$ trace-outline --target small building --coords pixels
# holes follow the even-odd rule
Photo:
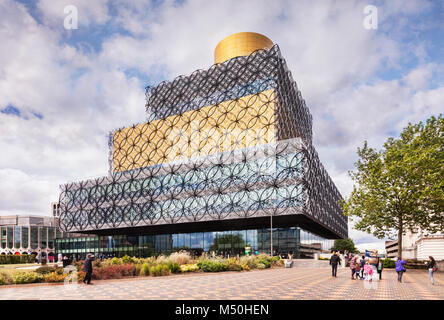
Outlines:
[[[55,238],[63,238],[63,233],[58,227],[58,219],[53,217],[33,215],[12,215],[10,216],[0,216],[0,254],[4,255],[9,254],[17,255],[28,254],[34,254],[39,261],[43,258],[48,258],[48,261],[56,260],[55,255]]]
[[[433,256],[437,260],[444,260],[444,232],[440,232],[433,234],[429,234],[419,230],[415,232],[408,231],[403,237],[402,246],[403,247],[402,254],[403,259],[408,259],[427,260],[429,256]],[[385,246],[388,258],[396,258],[398,255],[398,240],[394,240],[392,241],[386,241]]]

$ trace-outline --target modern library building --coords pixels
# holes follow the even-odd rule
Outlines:
[[[333,239],[347,237],[347,220],[340,207],[341,195],[321,163],[312,143],[312,117],[277,45],[265,36],[256,33],[242,32],[230,36],[220,41],[215,50],[215,64],[209,68],[146,88],[147,121],[115,130],[109,135],[109,175],[62,185],[60,197],[60,227],[63,231],[86,235],[83,237],[56,239],[56,252],[64,254],[126,255],[145,256],[183,249],[220,254],[241,254],[259,252],[274,253],[293,253],[297,257],[307,256],[311,249],[330,249]]]

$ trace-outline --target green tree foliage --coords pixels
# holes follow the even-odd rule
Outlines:
[[[402,235],[408,230],[415,230],[419,227],[423,231],[434,233],[444,229],[444,120],[442,114],[438,117],[432,117],[423,122],[416,124],[409,124],[402,132],[398,139],[390,138],[385,142],[382,150],[378,151],[369,147],[365,141],[363,148],[358,148],[359,159],[355,164],[357,170],[349,173],[355,183],[354,188],[349,198],[343,202],[344,213],[349,216],[357,218],[355,228],[372,234],[379,238],[387,237],[394,238],[398,233],[398,253],[401,257],[402,247]]]
[[[354,243],[352,239],[348,238],[344,239],[337,239],[334,241],[334,245],[332,249],[331,247],[332,250],[337,251],[343,252],[346,250],[347,250],[352,253],[357,253],[359,252],[356,248]]]

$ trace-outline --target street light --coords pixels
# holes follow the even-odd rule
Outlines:
[[[271,244],[270,242],[271,246],[270,246],[271,248],[271,255],[273,258],[273,234],[272,230],[273,226],[272,221],[272,213],[271,211],[270,218],[270,234]]]

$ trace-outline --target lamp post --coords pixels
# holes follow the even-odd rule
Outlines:
[[[272,227],[273,229],[272,218],[272,214],[271,212],[270,219],[270,237],[271,241],[270,239],[271,256],[273,256],[273,234]]]

